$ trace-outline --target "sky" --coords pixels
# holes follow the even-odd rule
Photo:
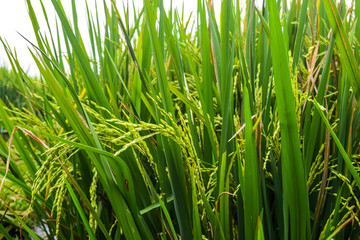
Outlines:
[[[7,41],[12,50],[16,49],[17,56],[22,67],[28,70],[29,75],[37,75],[38,73],[28,49],[29,44],[17,33],[20,33],[31,41],[35,43],[36,41],[30,19],[28,15],[26,0],[0,0],[0,37]],[[83,35],[87,33],[88,25],[86,21],[86,13],[85,0],[76,0],[77,10],[80,31]],[[195,0],[187,0],[181,1],[173,0],[173,8],[177,8],[181,12],[183,2],[184,4],[184,13],[185,17],[189,16],[191,11],[196,11],[197,1]],[[47,30],[47,26],[45,20],[42,16],[42,11],[40,1],[36,0],[31,0],[32,4],[37,14],[41,32],[45,32]],[[44,1],[45,8],[49,18],[50,24],[55,28],[55,12],[50,0],[46,0]],[[9,66],[6,54],[2,44],[0,44],[0,66]],[[71,16],[71,0],[61,0],[67,16]],[[98,0],[98,10],[100,18],[104,23],[104,18],[102,0]],[[95,13],[96,0],[87,0],[91,12]],[[214,0],[214,6],[215,12],[219,15],[220,4],[221,0]],[[143,0],[134,0],[134,3],[137,9],[141,8]],[[117,0],[117,3],[122,5],[128,1],[131,8],[132,0]],[[170,7],[170,1],[164,0],[164,7],[169,10]],[[123,8],[120,6],[119,11]]]
[[[28,70],[29,75],[38,75],[36,68],[28,49],[29,44],[18,34],[18,32],[34,43],[36,42],[31,23],[27,10],[26,0],[0,0],[0,37],[7,41],[12,50],[16,49],[17,56],[22,67]],[[76,0],[79,25],[80,31],[84,37],[86,36],[88,27],[86,20],[86,13],[85,0]],[[177,8],[180,13],[184,4],[184,12],[185,18],[189,16],[191,11],[196,12],[197,0],[173,0],[173,8]],[[39,0],[30,0],[38,17],[41,32],[46,32],[47,26],[42,14],[41,6]],[[43,0],[46,11],[49,17],[50,24],[55,28],[55,12],[50,0]],[[132,1],[133,1],[138,11],[142,6],[143,0],[117,0],[116,2],[120,6],[129,2],[131,8]],[[9,66],[6,53],[1,43],[0,46],[0,66]],[[61,0],[67,16],[71,16],[71,0]],[[220,14],[220,6],[221,0],[212,0],[217,18]],[[102,0],[97,0],[98,4],[98,10],[100,19],[104,22],[104,11],[102,7]],[[87,0],[91,12],[95,13],[96,0]],[[164,7],[169,10],[170,7],[170,0],[164,0]],[[263,0],[255,0],[256,4],[259,5]],[[110,4],[110,0],[105,0],[109,6]],[[352,0],[345,0],[348,3]],[[119,12],[123,8],[119,7]],[[86,43],[86,39],[84,39],[85,45]]]

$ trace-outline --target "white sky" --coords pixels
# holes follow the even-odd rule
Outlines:
[[[12,50],[15,48],[20,64],[32,75],[37,74],[32,58],[28,50],[28,43],[16,32],[19,32],[31,41],[36,43],[36,41],[30,19],[27,10],[26,0],[0,0],[0,37],[6,40],[10,46]],[[76,0],[77,7],[79,30],[86,37],[88,28],[86,14],[85,0]],[[197,0],[173,0],[173,8],[177,8],[181,13],[183,1],[185,11],[184,16],[188,17],[191,11],[196,11],[197,4]],[[42,32],[47,31],[47,26],[44,18],[43,17],[41,6],[38,0],[33,0],[31,1],[38,18],[39,24]],[[50,23],[55,30],[55,12],[50,0],[43,0],[46,9]],[[2,44],[0,44],[0,66],[9,66],[6,54]],[[69,18],[72,14],[71,9],[71,0],[61,0],[66,13]],[[129,2],[129,9],[132,9],[132,0],[117,0],[119,12],[122,13],[122,4]],[[104,19],[104,14],[102,0],[97,0],[100,19]],[[95,14],[95,0],[87,0],[91,12]],[[220,4],[221,0],[213,0],[216,13],[219,14]],[[143,0],[134,0],[135,5],[138,9],[142,6]],[[170,5],[170,1],[164,0],[165,9],[169,9]],[[109,5],[110,7],[110,1],[106,0]],[[89,42],[84,39],[85,43]]]
[[[0,0],[0,37],[6,40],[12,49],[15,47],[18,58],[21,66],[28,70],[31,75],[37,74],[32,58],[27,48],[29,44],[16,32],[19,32],[31,41],[36,43],[30,19],[27,11],[26,0]],[[86,15],[85,0],[76,0],[77,7],[78,19],[80,31],[85,38],[86,38],[88,28],[86,20]],[[197,0],[173,0],[173,8],[177,8],[180,13],[184,2],[185,18],[188,17],[191,11],[196,12]],[[47,28],[45,20],[43,17],[41,7],[39,0],[32,0],[32,2],[34,9],[37,14],[40,27],[42,32],[46,32]],[[53,28],[55,29],[55,12],[50,0],[43,0],[48,16]],[[117,0],[120,13],[122,13],[122,4],[129,2],[129,8],[132,9],[132,1],[133,1],[138,9],[142,6],[143,0]],[[0,66],[9,66],[6,54],[2,44],[0,44]],[[71,8],[71,0],[61,0],[62,3],[68,17],[72,15]],[[216,15],[219,16],[220,6],[221,0],[212,0]],[[98,9],[100,19],[104,19],[104,11],[102,7],[102,0],[97,0],[99,8]],[[95,0],[87,0],[91,12],[95,14]],[[164,0],[165,9],[169,9],[170,5],[170,0]],[[261,0],[256,0],[257,5],[263,1]],[[105,0],[108,4],[110,7],[110,0]],[[348,4],[352,0],[345,0]],[[84,39],[85,44],[90,41]],[[240,3],[245,1],[240,0]]]

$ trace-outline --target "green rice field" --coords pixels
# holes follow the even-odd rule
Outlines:
[[[99,1],[105,8],[105,20],[101,21],[98,12],[87,7],[87,29],[79,28],[76,1],[72,0],[71,14],[66,15],[61,0],[50,0],[57,16],[49,16],[42,0],[25,0],[36,41],[22,35],[39,73],[36,77],[29,75],[4,35],[0,39],[0,45],[5,51],[10,65],[0,69],[0,239],[92,239],[174,240],[239,239],[302,240],[311,239],[360,240],[360,107],[360,0],[347,1],[341,0],[221,0],[221,9],[214,9],[213,0],[197,0],[197,7],[188,19],[178,8],[164,9],[164,0],[143,0],[143,8],[137,9],[131,2]],[[56,27],[50,27],[49,18],[57,17]],[[34,10],[34,2],[42,4],[43,8]],[[39,18],[45,19],[44,25],[40,24]]]

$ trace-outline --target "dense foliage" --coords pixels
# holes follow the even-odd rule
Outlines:
[[[16,82],[14,81],[16,78],[16,74],[13,72],[4,67],[0,67],[0,97],[4,104],[9,108],[11,104],[18,108],[21,108],[25,106],[25,100],[24,98],[18,90]]]
[[[144,0],[144,8],[140,11],[104,1],[106,21],[103,27],[96,11],[93,15],[88,9],[88,31],[79,28],[75,0],[72,0],[72,16],[66,16],[60,0],[51,0],[57,15],[57,28],[50,26],[46,10],[35,12],[31,0],[26,0],[27,7],[37,41],[29,43],[32,56],[40,73],[40,78],[30,78],[21,66],[5,39],[0,39],[11,63],[13,87],[23,96],[21,104],[6,104],[0,100],[0,124],[9,134],[9,138],[0,138],[1,180],[0,238],[11,239],[15,236],[30,239],[174,239],[359,239],[360,231],[359,211],[360,182],[359,141],[360,114],[357,102],[360,96],[360,44],[360,0],[347,7],[344,1],[322,0],[285,1],[263,0],[261,7],[248,0],[242,9],[240,1],[222,0],[220,19],[216,19],[211,1],[199,0],[192,18],[186,19],[174,9],[164,10],[163,1]],[[42,13],[48,25],[39,26],[38,18]],[[85,34],[90,42],[89,50],[84,45]],[[134,11],[134,20],[129,22],[129,11]],[[117,9],[124,9],[122,16]]]

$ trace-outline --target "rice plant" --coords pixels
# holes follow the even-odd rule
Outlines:
[[[19,91],[17,85],[13,80],[15,78],[15,74],[4,67],[0,67],[0,97],[5,104],[5,105],[9,107],[11,103],[12,104],[18,108],[22,108],[24,105],[25,100],[24,98]]]
[[[11,79],[24,99],[22,106],[0,102],[0,124],[9,134],[9,139],[0,138],[1,180],[0,238],[49,239],[320,239],[359,239],[360,153],[360,114],[357,102],[360,96],[359,48],[360,28],[360,4],[358,0],[348,5],[343,0],[297,1],[264,0],[258,7],[254,1],[222,0],[219,20],[215,16],[213,1],[199,0],[191,18],[187,19],[176,9],[165,10],[163,1],[143,0],[143,9],[137,10],[134,5],[103,1],[106,19],[103,26],[96,11],[92,13],[87,5],[88,29],[79,29],[75,0],[72,0],[72,16],[66,16],[61,0],[51,0],[57,19],[56,29],[50,26],[46,9],[36,13],[30,0],[25,0],[36,39],[35,43],[28,40],[29,50],[40,73],[40,78],[30,78],[2,35],[1,41],[12,67]],[[39,15],[46,19],[47,26],[39,26]],[[89,36],[90,47],[86,49],[84,36]],[[135,18],[129,22],[130,11]],[[22,206],[13,203],[21,200]]]

